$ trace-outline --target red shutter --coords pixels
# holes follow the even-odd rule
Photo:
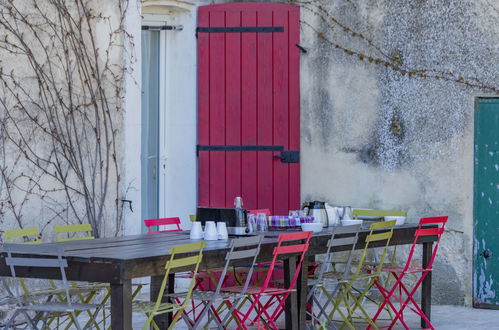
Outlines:
[[[287,214],[289,209],[297,209],[300,205],[300,169],[297,160],[300,144],[299,53],[299,6],[259,2],[255,3],[236,3],[201,6],[198,13],[198,117],[199,192],[198,204],[202,206],[219,207],[232,207],[234,198],[242,195],[246,209],[268,208],[275,214]]]

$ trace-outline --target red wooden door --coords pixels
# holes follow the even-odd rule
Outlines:
[[[199,206],[218,207],[233,207],[234,196],[242,196],[246,209],[268,208],[276,215],[288,215],[288,210],[300,208],[300,169],[299,164],[300,126],[299,69],[299,7],[291,5],[255,2],[210,5],[200,7],[198,14],[198,174],[199,178],[198,201]]]

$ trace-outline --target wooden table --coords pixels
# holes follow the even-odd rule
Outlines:
[[[151,235],[140,235],[98,239],[85,241],[78,241],[50,244],[63,244],[68,261],[67,276],[69,280],[110,283],[111,293],[111,321],[112,329],[132,329],[131,286],[132,278],[151,276],[151,299],[155,299],[155,293],[164,273],[164,267],[172,246],[189,242],[188,232],[173,232]],[[305,305],[307,287],[306,282],[306,264],[304,264],[301,273],[296,293],[291,295],[286,302],[286,329],[294,329],[305,328],[305,308],[299,308]],[[225,255],[229,248],[230,239],[225,241],[207,241],[201,268],[206,269],[223,266]],[[417,225],[404,225],[395,228],[391,245],[400,245],[412,243]],[[27,278],[60,279],[59,269],[39,269],[35,272],[28,268],[20,268],[16,271],[18,276]],[[329,230],[313,235],[308,255],[325,253],[327,241],[331,234]],[[278,232],[268,232],[263,242],[258,261],[268,261],[272,259],[272,247],[276,245]],[[431,297],[431,272],[422,283],[422,309],[430,319]],[[427,264],[430,258],[435,237],[425,237],[419,243],[423,245],[423,265]],[[296,259],[292,257],[284,261],[285,285],[295,273]],[[0,276],[10,276],[10,272],[5,263],[5,258],[0,258]],[[368,230],[360,232],[357,248],[362,249]],[[174,275],[169,277],[169,292],[173,290]],[[161,328],[167,328],[168,318],[162,318]],[[335,251],[348,250],[348,246],[338,247]]]

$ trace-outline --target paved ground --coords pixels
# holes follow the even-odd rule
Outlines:
[[[478,330],[499,329],[499,311],[468,308],[469,307],[453,306],[432,306],[432,322],[435,328],[445,330],[471,329]],[[407,314],[405,319],[410,329],[420,329],[419,319],[413,315]],[[145,318],[140,315],[134,315],[134,329],[141,329]],[[180,321],[174,329],[188,329]],[[355,329],[365,329],[366,325],[359,324]],[[403,329],[403,326],[398,326],[393,329]]]

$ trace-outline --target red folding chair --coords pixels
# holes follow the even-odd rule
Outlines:
[[[379,307],[377,312],[372,320],[375,322],[387,304],[395,313],[395,316],[388,328],[392,328],[399,319],[405,329],[409,329],[403,318],[404,311],[407,307],[424,319],[427,325],[430,329],[434,329],[430,321],[418,305],[413,296],[427,275],[432,271],[432,267],[444,229],[448,216],[442,216],[436,217],[421,218],[418,229],[416,230],[414,240],[409,253],[407,261],[404,267],[383,267],[382,272],[388,272],[393,275],[395,282],[390,289],[383,287],[381,282],[375,281],[376,286],[382,294],[384,300]],[[417,244],[418,239],[424,236],[438,236],[434,245],[431,257],[426,267],[413,267],[411,264]],[[404,285],[403,280],[406,275],[419,275],[418,279],[412,288],[408,286],[412,281]],[[425,228],[422,226],[431,224],[439,226],[438,228]],[[392,297],[400,303],[398,307],[391,301]],[[370,324],[367,329],[371,328]]]
[[[147,234],[153,234],[167,232],[181,231],[182,230],[180,226],[180,218],[178,217],[174,217],[170,218],[166,218],[152,219],[144,220],[144,223],[148,230]],[[150,227],[161,226],[164,225],[176,226],[176,229],[172,229],[159,231],[155,231],[151,229],[152,228]]]
[[[265,213],[267,217],[268,216],[272,215],[271,214],[270,209],[255,209],[253,210],[248,210],[248,213],[255,215],[258,215],[258,213]]]
[[[300,272],[302,263],[309,246],[309,242],[313,232],[298,232],[296,233],[287,233],[279,235],[278,240],[278,245],[274,249],[272,262],[270,263],[268,272],[262,286],[250,286],[246,292],[251,297],[252,303],[245,313],[239,309],[243,306],[238,306],[234,309],[233,316],[237,319],[238,329],[248,329],[246,323],[249,319],[252,325],[256,325],[261,329],[260,320],[263,317],[265,325],[262,327],[266,329],[271,326],[276,329],[278,329],[276,322],[279,317],[284,311],[284,304],[289,295],[293,292]],[[289,255],[290,254],[298,254],[300,257],[296,267],[296,271],[290,283],[289,287],[283,288],[270,287],[269,285],[279,256]],[[222,288],[222,292],[240,292],[241,287]],[[253,311],[257,311],[257,316],[250,320],[251,315]],[[271,306],[276,305],[274,312],[269,312]],[[265,302],[261,302],[263,297],[270,298]],[[295,242],[294,245],[289,243]]]

